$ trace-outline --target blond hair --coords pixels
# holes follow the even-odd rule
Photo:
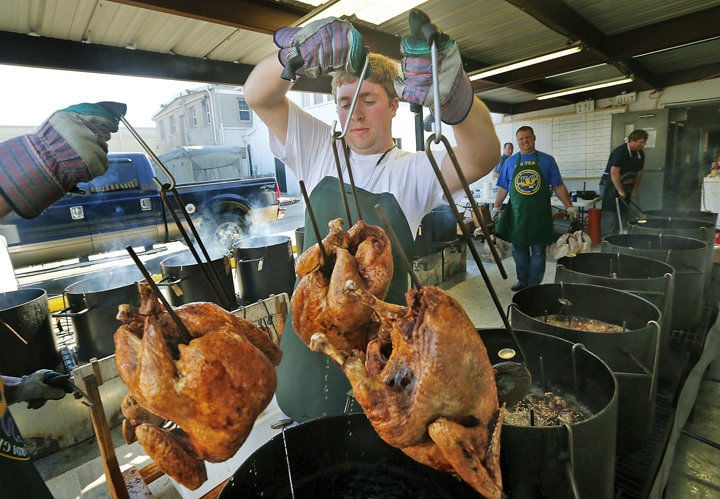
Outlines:
[[[399,65],[390,58],[380,54],[374,53],[368,55],[370,62],[366,78],[366,80],[379,85],[384,89],[390,99],[397,97],[394,85],[394,80],[399,74]],[[337,88],[344,84],[351,83],[357,80],[358,76],[345,70],[338,70],[333,73],[331,84],[333,98],[337,103]]]

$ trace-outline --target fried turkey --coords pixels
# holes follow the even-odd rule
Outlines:
[[[161,470],[190,489],[196,489],[207,479],[203,460],[221,462],[233,456],[248,436],[257,417],[273,398],[276,382],[275,366],[279,363],[281,352],[262,330],[212,303],[191,303],[174,309],[190,336],[183,334],[145,281],[139,284],[141,304],[137,313],[127,306],[120,306],[118,318],[125,323],[115,333],[115,359],[118,373],[131,392],[122,407],[126,420],[122,431],[127,438],[136,438]]]

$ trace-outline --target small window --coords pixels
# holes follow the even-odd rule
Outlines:
[[[211,112],[210,108],[209,101],[207,98],[203,98],[202,101],[202,110],[205,117],[205,123],[207,124],[211,124]]]
[[[161,141],[164,141],[166,138],[165,124],[163,120],[160,120],[158,123],[159,132]]]
[[[169,122],[170,134],[173,135],[176,133],[176,124],[174,115],[169,117]]]
[[[247,122],[251,121],[251,112],[249,107],[247,103],[244,99],[238,99],[238,103],[239,115],[241,121],[245,121]]]
[[[190,107],[190,114],[191,126],[193,127],[197,127],[198,123],[197,114],[195,106]]]

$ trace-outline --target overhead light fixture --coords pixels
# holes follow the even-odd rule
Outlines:
[[[471,81],[477,80],[522,68],[573,54],[581,51],[583,47],[581,43],[576,43],[568,48],[527,59],[517,61],[505,64],[501,64],[490,66],[468,76]]]
[[[610,79],[604,80],[593,83],[571,87],[556,91],[536,95],[536,100],[544,100],[582,92],[633,82],[635,78],[631,75]]]
[[[326,2],[315,0],[310,0],[305,2],[318,7],[312,11],[298,22],[296,26],[304,26],[311,22],[322,18],[331,17],[339,17],[354,15],[359,19],[378,25],[425,2],[427,0],[331,0]]]

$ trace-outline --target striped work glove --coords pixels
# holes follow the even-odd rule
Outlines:
[[[427,107],[434,111],[434,99],[431,48],[422,31],[422,27],[430,24],[429,16],[417,9],[412,9],[409,16],[410,34],[401,39],[402,65],[402,75],[395,80],[395,88],[399,97],[406,102]],[[473,95],[471,84],[464,70],[456,41],[443,33],[439,33],[436,40],[441,118],[444,123],[454,125],[463,121],[472,107]]]
[[[344,69],[353,74],[359,75],[367,53],[360,34],[351,23],[331,17],[315,21],[302,28],[288,27],[277,30],[274,35],[274,42],[280,48],[278,56],[280,61],[284,68],[281,78],[294,81],[298,75],[314,78],[326,75],[336,70]]]
[[[0,193],[16,213],[25,218],[33,218],[74,188],[78,182],[85,182],[104,173],[108,168],[107,145],[111,133],[118,130],[119,118],[125,114],[126,106],[120,103],[104,102],[94,104],[82,103],[57,111],[34,133],[14,138],[0,144]]]

